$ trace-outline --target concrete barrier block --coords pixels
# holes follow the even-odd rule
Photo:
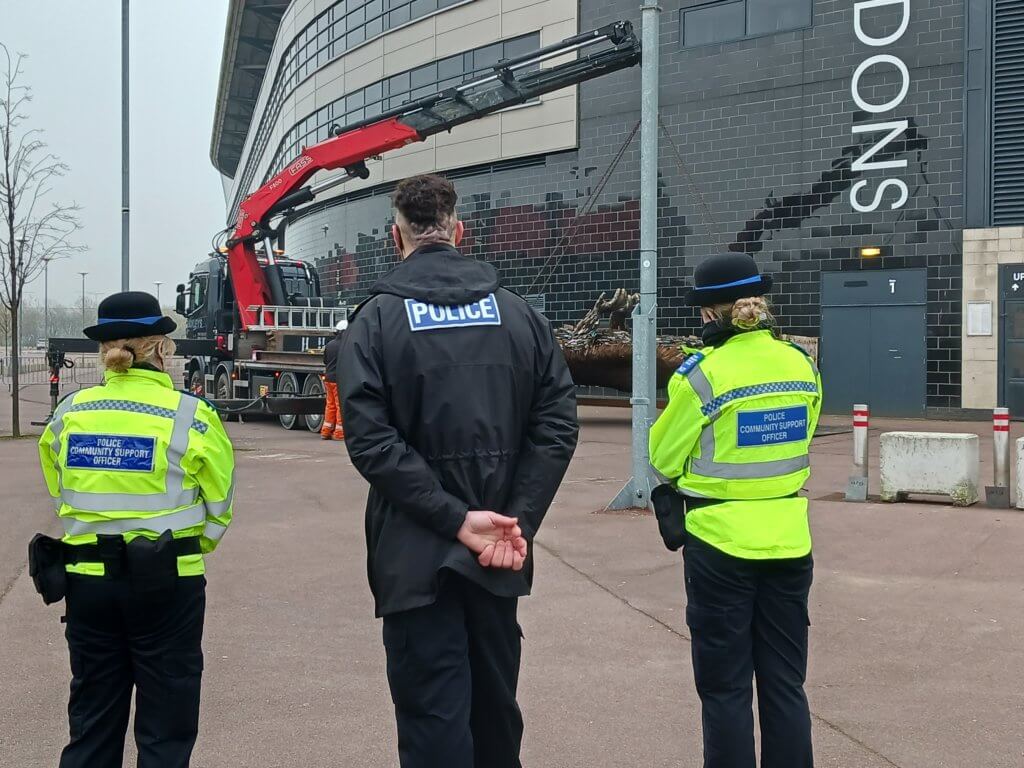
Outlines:
[[[979,440],[977,435],[953,433],[891,432],[881,434],[879,455],[880,467],[880,494],[884,501],[898,501],[913,493],[947,495],[956,506],[969,506],[979,500]]]
[[[1024,438],[1021,438],[1016,441],[1015,449],[1016,477],[1016,507],[1020,509],[1024,509]]]

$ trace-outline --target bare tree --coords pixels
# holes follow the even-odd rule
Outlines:
[[[23,83],[25,54],[12,55],[5,45],[0,44],[0,64],[7,63],[0,79],[0,202],[0,303],[8,312],[12,341],[10,348],[12,395],[12,420],[14,437],[20,436],[19,379],[19,313],[25,285],[40,275],[47,261],[84,250],[70,239],[81,227],[77,204],[65,205],[49,199],[55,181],[69,170],[41,139],[41,130],[27,128],[27,109],[32,99],[31,89]]]

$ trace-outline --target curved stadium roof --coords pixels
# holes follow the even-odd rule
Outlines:
[[[230,0],[228,11],[217,99],[215,107],[210,156],[213,164],[221,173],[233,178],[237,171],[246,138],[281,19],[291,0]]]

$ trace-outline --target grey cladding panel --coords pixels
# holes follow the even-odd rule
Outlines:
[[[824,273],[822,277],[822,306],[866,306],[889,305],[924,304],[926,300],[927,271],[922,269]]]
[[[993,67],[992,186],[992,223],[996,226],[1024,223],[1024,2],[1020,0],[994,0]]]

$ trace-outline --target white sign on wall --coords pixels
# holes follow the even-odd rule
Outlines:
[[[992,323],[992,301],[968,301],[967,306],[966,336],[993,336]]]

